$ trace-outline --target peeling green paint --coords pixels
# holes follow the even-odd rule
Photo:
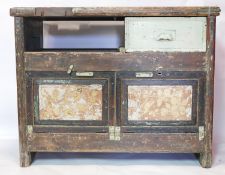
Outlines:
[[[39,100],[38,96],[34,96],[34,114],[35,118],[38,118],[39,114]]]

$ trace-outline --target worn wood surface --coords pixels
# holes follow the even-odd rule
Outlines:
[[[132,53],[112,52],[66,52],[64,51],[60,52],[24,52],[25,62],[25,71],[67,71],[69,65],[74,64],[74,71],[135,71],[158,70],[175,70],[184,71],[205,70],[207,65],[206,64],[206,55],[204,52],[188,53],[183,53],[177,52],[173,53],[151,52],[136,52]]]
[[[217,7],[165,7],[99,8],[43,8],[15,8],[11,9],[11,15],[15,16],[16,51],[17,73],[19,130],[20,142],[20,161],[21,166],[28,166],[32,161],[31,153],[36,152],[127,152],[187,152],[200,154],[200,162],[203,167],[210,167],[212,163],[212,131],[213,109],[213,90],[215,51],[215,29],[216,17],[221,10]],[[50,50],[48,51],[40,50],[41,33],[41,29],[40,21],[49,17],[54,17],[54,19],[80,19],[84,17],[94,17],[117,17],[122,18],[126,16],[203,16],[207,17],[207,48],[206,52],[187,52],[183,53],[177,52],[136,52],[130,53],[122,52],[118,52],[118,50],[97,52],[92,51],[80,52],[82,51]],[[123,71],[133,73],[136,71],[153,71],[156,79],[161,80],[165,79],[164,72],[170,73],[179,72],[179,75],[184,75],[184,71],[192,74],[198,82],[200,87],[197,92],[199,96],[198,102],[194,101],[194,104],[199,103],[197,109],[199,113],[196,117],[199,119],[193,123],[185,125],[181,122],[172,126],[166,124],[157,126],[156,122],[154,126],[132,125],[124,126],[119,115],[120,109],[119,95],[121,88],[117,71]],[[68,68],[72,63],[74,66],[74,71],[109,71],[113,74],[109,91],[110,96],[108,100],[110,104],[109,113],[109,123],[101,126],[79,127],[50,123],[43,125],[34,123],[33,98],[34,96],[32,75],[44,79],[49,75],[53,78],[59,77],[67,72]],[[34,48],[26,49],[25,45],[26,41],[33,41],[28,38],[25,40],[24,32],[30,32],[31,30],[24,29],[24,23],[28,22],[33,27],[37,27],[34,31],[39,38],[35,43]],[[114,125],[121,126],[121,141],[116,141],[109,140],[109,131],[108,127]],[[199,140],[199,126],[205,126],[204,140]],[[199,81],[196,72],[200,72],[204,73],[204,78]],[[23,17],[38,17],[36,18],[21,18]],[[73,77],[73,73],[67,77],[69,78]],[[37,50],[35,53],[28,50]],[[36,20],[33,24],[32,20]]]
[[[207,60],[207,69],[206,71],[207,75],[206,86],[205,105],[205,129],[206,127],[205,134],[205,142],[203,152],[200,153],[200,162],[202,166],[206,168],[210,168],[212,165],[212,141],[213,121],[213,109],[214,89],[214,77],[215,57],[215,38],[216,22],[216,18],[209,15],[208,20],[208,41]]]
[[[139,152],[188,152],[193,153],[197,152],[201,152],[202,148],[202,143],[198,139],[198,134],[154,134],[144,133],[138,134],[132,133],[128,134],[122,134],[121,141],[110,141],[107,133],[90,134],[86,133],[76,134],[66,133],[68,134],[42,133],[31,133],[28,138],[28,151],[39,152],[87,152]]]
[[[92,77],[77,77],[73,71],[69,76],[66,72],[26,72],[27,80],[27,94],[28,98],[27,99],[28,103],[27,107],[27,111],[29,114],[27,124],[32,125],[44,125],[46,126],[57,125],[60,127],[59,131],[63,131],[62,126],[69,126],[80,127],[80,131],[83,131],[85,127],[89,128],[94,126],[98,127],[112,125],[113,109],[112,110],[113,101],[111,100],[113,96],[114,72],[94,72]],[[89,120],[50,120],[40,120],[40,114],[38,101],[39,96],[38,91],[40,85],[55,85],[57,84],[65,85],[65,86],[77,84],[89,85],[96,84],[100,84],[103,86],[102,93],[103,102],[102,105],[102,120],[97,121]],[[32,104],[34,107],[30,107],[30,104]],[[98,128],[95,132],[99,132]],[[79,129],[73,129],[74,131]],[[34,104],[36,101],[37,105]]]
[[[150,126],[153,128],[145,128],[145,130],[149,129],[151,132],[155,129],[151,126],[156,126],[161,127],[161,133],[166,129],[166,131],[170,130],[164,126],[170,126],[171,130],[182,131],[181,127],[186,125],[186,132],[190,128],[189,132],[193,131],[191,127],[192,125],[196,130],[199,125],[204,125],[204,97],[205,91],[204,93],[205,81],[205,72],[184,71],[180,71],[166,72],[160,71],[162,72],[152,72],[153,74],[152,78],[136,78],[134,72],[118,72],[117,77],[117,95],[118,99],[117,104],[118,104],[117,111],[117,115],[119,119],[122,126],[140,126],[129,130],[131,131],[136,129],[135,128],[139,131],[141,127],[146,126]],[[128,86],[132,87],[133,85],[151,87],[156,85],[160,85],[161,87],[166,86],[171,86],[178,85],[180,86],[189,85],[193,88],[192,91],[192,109],[191,120],[187,121],[181,120],[172,121],[170,120],[166,121],[154,120],[146,120],[148,121],[142,120],[136,121],[129,120],[128,111]],[[158,127],[156,131],[159,131]],[[139,111],[144,111],[143,109]]]
[[[40,50],[40,48],[43,48],[43,21],[40,19],[30,19],[24,18],[24,50]]]
[[[16,60],[17,86],[17,91],[18,97],[17,95],[18,111],[19,132],[19,138],[20,158],[20,164],[22,167],[27,166],[29,166],[31,162],[31,154],[27,149],[27,144],[26,139],[27,141],[26,124],[26,119],[27,121],[26,112],[26,82],[25,77],[24,60],[23,56],[24,48],[24,32],[23,30],[24,22],[23,18],[19,17],[15,17],[15,34],[16,54]]]
[[[13,16],[22,16],[26,17],[30,16],[45,17],[55,17],[69,17],[90,16],[202,16],[215,15],[219,15],[220,11],[220,7],[73,7],[48,7],[50,8],[44,7],[17,7],[15,8],[11,8],[10,11],[10,15]]]

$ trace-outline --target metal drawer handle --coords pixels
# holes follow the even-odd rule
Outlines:
[[[75,14],[79,12],[79,9],[77,8],[72,8],[71,12],[72,10],[72,14]]]
[[[68,74],[70,75],[71,74],[74,67],[74,65],[70,65],[68,68],[67,73]]]
[[[160,33],[156,38],[157,41],[173,41],[174,39],[172,34],[166,33]]]

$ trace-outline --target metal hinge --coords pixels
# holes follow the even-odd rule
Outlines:
[[[120,132],[121,130],[119,126],[109,126],[109,140],[113,140],[118,141],[120,140]]]
[[[31,125],[27,125],[27,132],[28,134],[32,134],[33,130],[33,126]]]
[[[203,140],[205,135],[205,131],[204,126],[199,126],[199,141]]]

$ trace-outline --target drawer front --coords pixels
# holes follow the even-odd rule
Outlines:
[[[86,127],[88,132],[88,127],[92,127],[101,128],[106,127],[112,121],[110,112],[110,97],[113,91],[112,87],[113,75],[114,74],[105,72],[81,73],[76,72],[69,75],[65,73],[61,72],[35,72],[31,73],[28,73],[28,86],[31,86],[32,88],[28,95],[29,100],[33,106],[31,109],[28,105],[28,108],[32,117],[28,120],[31,125],[48,128],[50,129],[53,125],[56,128],[60,126],[65,126],[74,127],[82,129]]]
[[[206,17],[126,17],[125,20],[125,47],[127,52],[142,51],[158,51],[171,52],[175,51],[184,52],[206,52]]]
[[[118,85],[117,90],[119,91],[117,95],[119,97],[117,100],[118,104],[118,114],[121,119],[121,124],[125,131],[133,132],[140,131],[145,131],[149,130],[157,132],[197,132],[198,126],[204,125],[203,111],[204,87],[205,80],[203,72],[160,72],[159,74],[155,72],[121,72],[118,76]]]

